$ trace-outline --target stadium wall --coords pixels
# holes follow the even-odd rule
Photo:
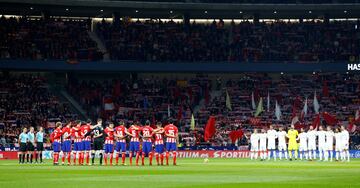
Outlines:
[[[294,62],[286,63],[274,62],[252,63],[230,62],[185,62],[179,63],[171,62],[144,62],[122,61],[98,62],[81,62],[73,64],[62,61],[37,61],[15,60],[0,60],[0,70],[17,71],[56,71],[71,72],[75,71],[96,72],[268,72],[315,72],[348,72],[348,62],[324,63],[300,63]]]

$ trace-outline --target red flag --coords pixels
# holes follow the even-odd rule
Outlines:
[[[204,136],[204,140],[207,141],[212,137],[213,137],[216,131],[215,126],[215,122],[216,124],[215,118],[214,116],[210,116],[207,122],[205,129]]]
[[[331,125],[335,125],[338,121],[335,116],[332,115],[327,112],[323,112],[322,115],[322,116],[326,122],[327,124]]]
[[[323,91],[323,96],[328,97],[329,97],[329,89],[327,85],[327,81],[324,81],[323,84],[323,89],[322,87]]]
[[[236,140],[242,138],[243,134],[243,131],[241,130],[234,130],[230,132],[229,135],[230,138],[233,144],[234,144]]]
[[[320,114],[317,114],[315,118],[312,123],[313,128],[316,129],[319,125],[320,127]]]

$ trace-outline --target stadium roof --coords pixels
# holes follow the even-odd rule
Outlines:
[[[232,18],[236,19],[247,18],[251,18],[255,15],[259,18],[267,18],[271,19],[275,18],[302,18],[306,19],[323,18],[325,14],[327,18],[360,18],[360,4],[233,4],[223,3],[219,4],[215,3],[196,3],[174,2],[151,2],[129,1],[97,0],[0,0],[0,14],[15,15],[41,15],[41,12],[47,12],[51,15],[56,16],[70,16],[93,17],[111,17],[115,11],[121,16],[125,16],[145,18],[180,18],[185,14],[192,18]]]

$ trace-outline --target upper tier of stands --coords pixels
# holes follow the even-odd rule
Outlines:
[[[117,23],[99,22],[94,27],[97,34],[103,41],[112,60],[128,60],[160,62],[338,62],[345,61],[354,62],[359,60],[360,48],[360,25],[359,21],[334,21],[329,23],[321,22],[284,22],[280,21],[255,23],[251,22],[245,22],[225,24],[222,20],[208,24],[192,22],[188,25],[171,21],[166,22],[149,20],[141,22],[121,21]],[[0,59],[58,60],[87,60],[92,61],[102,59],[103,54],[98,51],[97,43],[92,40],[88,33],[91,21],[87,20],[80,20],[52,19],[46,20],[30,18],[10,18],[0,17]]]
[[[50,19],[46,20],[40,19],[32,19],[24,17],[22,18],[6,18],[2,16],[0,19],[0,58],[7,59],[47,60],[67,60],[71,59],[86,60],[97,60],[102,58],[102,54],[98,52],[96,43],[92,40],[90,38],[87,32],[90,26],[86,20],[77,21],[56,19]]]
[[[189,62],[202,61],[219,62],[217,61],[244,62],[277,61],[301,62],[302,61],[310,62],[329,61],[355,61],[360,53],[360,31],[356,26],[360,23],[351,21],[326,23],[320,22],[306,22],[300,23],[280,22],[266,23],[264,22],[256,24],[248,22],[242,22],[238,24],[232,22],[230,26],[225,26],[223,21],[221,21],[210,24],[192,23],[188,25],[172,22],[158,22],[152,21],[142,22],[139,21],[135,22],[121,22],[118,24],[113,24],[102,22],[97,25],[97,33],[104,41],[112,59],[117,60],[128,60],[168,62],[185,61]]]

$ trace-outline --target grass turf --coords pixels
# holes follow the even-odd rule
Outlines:
[[[63,188],[68,187],[90,188],[95,187],[142,187],[149,188],[154,187],[158,188],[167,187],[202,187],[206,188],[217,187],[274,187],[278,188],[285,187],[325,187],[329,188],[334,187],[360,187],[360,159],[353,159],[350,163],[344,162],[324,162],[286,161],[267,161],[263,162],[259,161],[251,161],[248,159],[209,159],[209,163],[204,164],[203,159],[178,159],[178,166],[142,166],[138,167],[134,166],[53,166],[49,160],[44,164],[29,164],[19,165],[16,160],[0,160],[0,188],[35,187]]]

